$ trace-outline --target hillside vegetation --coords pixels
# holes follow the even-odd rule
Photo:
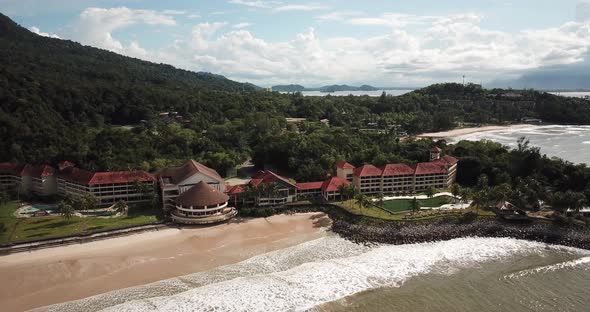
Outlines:
[[[287,95],[261,91],[253,85],[236,82],[214,74],[189,72],[166,65],[147,62],[69,41],[38,36],[19,26],[5,16],[0,15],[0,157],[0,161],[16,161],[54,164],[66,158],[90,170],[119,170],[133,168],[153,170],[191,158],[201,161],[223,173],[250,157],[258,166],[269,164],[282,171],[291,173],[300,181],[323,179],[336,161],[347,160],[356,165],[369,162],[379,165],[388,162],[413,162],[426,160],[431,142],[411,140],[400,142],[398,134],[450,129],[462,122],[477,123],[497,123],[518,121],[524,117],[536,117],[548,122],[590,124],[590,106],[588,101],[564,98],[530,90],[519,92],[517,96],[505,96],[514,91],[481,89],[478,85],[443,84],[435,85],[397,97],[384,94],[380,97],[304,97],[299,93]],[[182,116],[183,123],[160,119],[158,114],[171,111]],[[285,117],[302,117],[311,122],[298,126],[286,123]],[[325,118],[330,119],[330,128],[317,121]]]

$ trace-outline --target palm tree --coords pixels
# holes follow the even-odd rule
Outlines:
[[[356,198],[359,193],[358,189],[352,184],[351,184],[348,189],[348,197],[351,199]],[[354,200],[350,200],[349,203],[351,209],[352,209],[353,201]]]
[[[63,200],[58,204],[58,208],[64,219],[65,220],[69,222],[71,219],[74,213],[74,210],[72,206],[64,200]]]
[[[414,197],[411,202],[410,205],[412,212],[412,214],[414,214],[420,210],[421,208],[420,202],[418,201],[416,197]]]
[[[451,192],[455,200],[459,198],[461,193],[461,188],[458,184],[454,183],[451,188]]]
[[[362,208],[367,205],[368,201],[368,197],[364,194],[363,194],[360,193],[355,196],[355,201],[358,206],[359,206],[360,210],[360,214],[362,215]]]
[[[425,191],[426,195],[428,198],[432,198],[436,193],[436,189],[433,187],[432,186],[428,187]]]
[[[100,203],[100,202],[97,197],[91,194],[85,194],[81,199],[81,203],[84,210],[92,210],[97,209]]]
[[[119,211],[123,214],[125,213],[125,211],[126,205],[124,201],[120,200],[114,205],[114,208]]]
[[[345,184],[342,184],[338,186],[338,191],[340,195],[341,199],[341,200],[348,196],[348,191],[349,187]]]
[[[461,205],[464,201],[466,203],[468,202],[470,197],[471,197],[471,193],[470,189],[466,188],[461,188],[459,191],[459,202]]]
[[[381,192],[379,194],[378,192],[377,198],[379,206],[382,207],[384,206],[384,199],[385,195]]]

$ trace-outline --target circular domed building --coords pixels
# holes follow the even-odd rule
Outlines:
[[[202,181],[181,194],[175,200],[175,208],[171,213],[172,218],[176,223],[191,224],[205,224],[225,221],[235,216],[238,212],[232,207],[228,207],[228,203],[229,197],[225,194]]]

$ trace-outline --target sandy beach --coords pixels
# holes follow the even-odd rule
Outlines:
[[[168,229],[77,245],[73,245],[10,255],[0,257],[0,275],[3,281],[0,285],[0,299],[3,311],[20,311],[57,303],[79,299],[113,290],[149,283],[165,279],[211,269],[219,266],[238,262],[256,255],[292,246],[325,236],[325,228],[330,222],[326,215],[316,213],[280,215],[262,219],[235,220],[231,223],[208,227],[198,228]]]
[[[461,128],[446,131],[430,133],[424,133],[417,136],[417,137],[422,138],[429,138],[438,139],[451,138],[463,135],[480,132],[499,130],[514,129],[519,129],[524,128],[532,126],[528,124],[515,124],[517,125],[499,126],[485,126],[481,127]]]

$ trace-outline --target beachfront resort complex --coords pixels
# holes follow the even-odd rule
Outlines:
[[[12,163],[0,163],[0,188],[16,190],[20,194],[44,197],[56,195],[63,196],[80,196],[91,195],[96,197],[101,207],[113,206],[120,201],[130,204],[138,204],[150,202],[157,198],[163,210],[170,214],[175,222],[189,224],[203,224],[223,221],[237,215],[236,207],[278,207],[290,203],[303,200],[319,199],[326,202],[341,200],[343,187],[353,186],[360,193],[374,196],[378,194],[391,195],[404,195],[422,192],[429,188],[444,189],[450,188],[456,179],[458,160],[450,155],[442,155],[441,148],[433,147],[430,151],[430,161],[413,164],[389,164],[379,167],[369,164],[364,164],[358,167],[344,161],[336,163],[335,174],[322,181],[297,183],[268,170],[256,172],[246,183],[230,185],[213,169],[193,160],[189,160],[179,167],[166,168],[151,174],[141,170],[110,172],[93,172],[78,168],[73,163],[66,161],[60,162],[56,168],[46,165],[36,165]]]

